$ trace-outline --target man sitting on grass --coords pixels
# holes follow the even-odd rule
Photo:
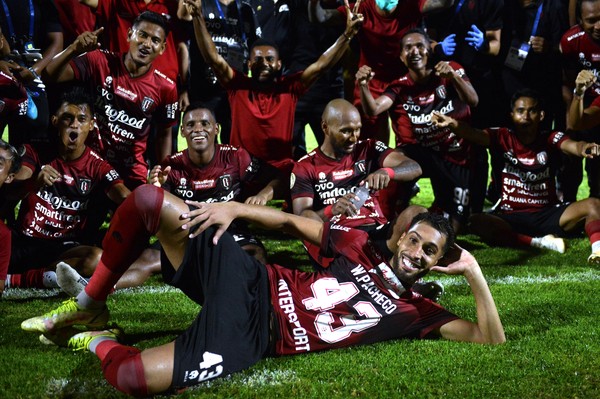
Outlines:
[[[560,203],[556,194],[555,171],[561,151],[570,155],[592,158],[600,154],[599,144],[571,140],[562,131],[540,132],[540,123],[544,117],[540,95],[528,88],[514,93],[511,103],[511,113],[514,129],[500,128],[476,129],[447,115],[435,112],[431,115],[435,126],[448,127],[456,134],[474,143],[488,147],[504,160],[502,172],[502,197],[493,213],[473,215],[470,220],[470,230],[488,243],[507,246],[532,246],[550,249],[563,253],[565,249],[564,241],[554,235],[564,236],[579,229],[585,222],[585,230],[591,242],[592,252],[588,259],[588,263],[600,263],[600,199],[589,198],[569,204]]]
[[[446,219],[426,212],[413,220],[412,225],[399,241],[397,250],[391,262],[387,262],[370,240],[366,232],[285,213],[269,207],[230,202],[209,204],[190,202],[191,208],[180,199],[152,185],[144,185],[135,190],[117,210],[104,241],[104,252],[93,276],[83,292],[47,314],[24,321],[21,327],[28,331],[55,332],[70,325],[103,326],[109,318],[106,299],[112,287],[153,234],[160,239],[165,255],[163,267],[174,270],[172,283],[193,299],[204,298],[199,316],[184,333],[168,344],[143,350],[119,344],[112,331],[87,331],[75,335],[67,342],[72,349],[89,349],[101,359],[104,376],[115,388],[132,395],[143,396],[185,387],[245,369],[268,356],[297,354],[401,338],[445,338],[450,340],[496,344],[505,342],[504,331],[492,296],[479,265],[471,254],[456,246],[457,260],[447,260],[447,266],[437,265],[454,241],[454,233]],[[278,230],[322,246],[325,252],[338,255],[330,267],[322,272],[303,272],[274,265],[264,265],[241,249],[225,230],[237,217],[271,230]],[[463,275],[470,286],[476,301],[477,323],[461,319],[437,304],[408,290],[398,295],[401,281],[413,282],[431,270],[451,275]]]

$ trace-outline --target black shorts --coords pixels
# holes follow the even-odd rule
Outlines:
[[[538,237],[550,234],[563,237],[572,235],[564,231],[560,226],[559,220],[566,208],[571,204],[559,204],[555,206],[545,208],[536,212],[526,211],[506,213],[494,212],[492,215],[499,217],[511,225],[512,228],[519,233],[528,235],[534,237]]]
[[[216,246],[211,243],[215,230],[211,228],[189,242],[182,264],[174,275],[171,284],[187,292],[195,291],[194,296],[204,298],[201,311],[190,327],[175,340],[174,366],[172,387],[176,389],[197,384],[210,379],[221,377],[248,368],[263,358],[271,354],[270,334],[270,319],[272,315],[269,288],[268,273],[265,266],[243,251],[228,232],[223,235]],[[162,266],[173,268],[169,263]]]
[[[29,270],[45,268],[59,260],[61,255],[66,251],[80,245],[78,242],[72,241],[52,240],[28,237],[14,231],[12,231],[11,240],[11,254],[8,272],[10,274],[18,274],[23,273]]]
[[[469,189],[471,181],[471,171],[469,167],[455,164],[444,159],[434,151],[419,145],[409,145],[400,147],[400,148],[406,155],[416,161],[421,167],[423,171],[423,177],[430,177],[431,184],[435,199],[434,204],[442,210],[461,222],[466,222],[470,214],[470,193]]]
[[[252,234],[250,230],[246,224],[238,223],[232,223],[227,231],[232,235],[234,239],[241,248],[247,245],[252,245],[257,246],[265,250],[265,248],[262,242]]]

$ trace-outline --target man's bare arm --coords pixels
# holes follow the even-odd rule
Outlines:
[[[226,84],[233,79],[234,71],[224,58],[219,54],[217,49],[206,26],[206,22],[202,13],[201,0],[184,0],[193,19],[194,31],[195,36],[198,47],[205,61],[212,69],[221,84]]]
[[[186,201],[186,203],[199,207],[198,208],[182,215],[183,219],[189,218],[193,219],[181,227],[185,230],[199,224],[198,229],[190,236],[195,237],[210,226],[218,226],[212,243],[216,243],[234,219],[242,219],[268,230],[279,230],[316,245],[320,245],[323,229],[323,222],[287,213],[267,206],[243,204],[237,202],[215,203],[201,203],[193,201]]]
[[[85,32],[78,36],[76,40],[72,43],[64,50],[56,55],[48,64],[44,70],[44,73],[47,78],[54,82],[67,82],[72,80],[76,77],[73,70],[69,63],[70,60],[86,52],[95,50],[99,48],[98,36],[103,32],[104,28],[102,27],[93,32]]]
[[[461,121],[459,121],[447,115],[444,115],[436,111],[433,111],[431,120],[434,125],[440,127],[448,127],[453,132],[459,136],[473,143],[489,147],[490,145],[490,138],[488,133],[484,130],[474,128],[467,124]]]
[[[452,321],[444,325],[439,328],[439,333],[443,338],[456,341],[462,341],[486,344],[500,344],[506,341],[504,330],[493,297],[479,265],[475,259],[468,251],[456,246],[460,252],[460,256],[458,260],[449,264],[448,266],[435,266],[430,270],[452,275],[463,275],[471,288],[476,303],[477,319],[476,323],[461,319]]]

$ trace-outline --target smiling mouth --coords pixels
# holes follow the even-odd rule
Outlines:
[[[203,132],[201,133],[197,133],[193,134],[190,136],[193,142],[200,142],[207,141],[208,139],[208,134]]]
[[[139,50],[140,55],[142,55],[144,57],[148,56],[151,53],[148,50],[141,48]]]
[[[403,255],[402,255],[401,259],[401,263],[403,267],[406,271],[419,271],[420,269],[417,263],[413,261],[407,257]]]

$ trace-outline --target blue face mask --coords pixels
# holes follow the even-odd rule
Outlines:
[[[398,2],[398,0],[375,0],[377,6],[382,10],[388,12],[392,10],[397,6]]]

